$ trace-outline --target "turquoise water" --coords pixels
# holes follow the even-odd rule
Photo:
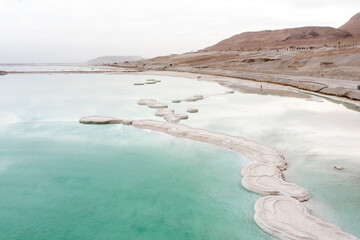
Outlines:
[[[189,114],[189,119],[182,122],[188,125],[245,137],[276,148],[285,153],[289,168],[285,173],[286,179],[308,188],[312,198],[305,204],[312,209],[314,215],[338,225],[344,230],[360,237],[360,207],[360,150],[360,113],[342,105],[316,98],[322,102],[307,99],[273,95],[236,93],[229,95],[215,95],[229,90],[216,84],[190,79],[161,76],[123,75],[9,75],[0,77],[0,145],[5,147],[0,149],[0,219],[4,216],[12,221],[0,222],[0,229],[4,229],[7,238],[27,239],[81,239],[272,239],[252,221],[254,203],[260,196],[242,189],[240,171],[248,161],[236,154],[216,147],[124,126],[90,126],[77,124],[78,119],[83,116],[96,114],[113,116],[126,119],[158,118],[154,116],[154,110],[135,104],[140,98],[153,98],[166,103],[180,113],[185,113],[188,107],[197,107],[200,111],[196,114]],[[188,103],[172,104],[170,100],[186,98],[195,94],[213,95],[203,101]],[[163,82],[153,85],[133,86],[134,82],[144,81],[149,78],[159,79]],[[346,167],[343,171],[333,171],[334,164]]]
[[[309,190],[312,199],[304,204],[309,207],[314,215],[336,225],[360,238],[360,176],[360,112],[351,110],[348,105],[340,103],[336,104],[320,98],[321,102],[298,98],[282,97],[271,95],[263,95],[235,93],[237,94],[212,97],[196,104],[202,114],[194,115],[189,119],[188,124],[198,127],[240,136],[244,136],[280,150],[284,153],[289,167],[284,173],[287,180],[298,184]],[[332,169],[336,165],[344,166],[345,170],[339,171]]]
[[[131,102],[144,93],[139,88],[132,93],[126,90],[133,88],[132,81],[145,78],[141,76],[127,76],[95,75],[8,75],[0,80],[0,172],[0,239],[182,239],[273,239],[256,225],[253,220],[253,206],[259,196],[244,189],[241,185],[240,171],[248,162],[238,154],[213,146],[120,125],[93,126],[78,124],[78,117],[89,114],[105,114],[130,117],[144,117],[153,115],[153,110],[142,108]]]
[[[45,64],[0,64],[0,71],[9,71],[7,72],[14,71],[28,72],[41,71],[39,72],[46,71],[56,71],[54,72],[63,71],[94,71],[101,70],[101,69],[94,67],[83,66],[79,66],[74,64],[51,64],[53,65]]]
[[[86,126],[72,123],[18,123],[1,132],[1,162],[3,167],[0,173],[0,225],[1,239],[245,239],[250,236],[256,239],[270,239],[252,222],[253,206],[258,196],[241,189],[239,172],[245,163],[237,154],[204,144],[175,139],[164,135],[142,131],[130,127],[112,126]]]

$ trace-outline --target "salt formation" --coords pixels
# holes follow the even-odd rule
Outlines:
[[[193,102],[197,101],[202,100],[205,98],[203,95],[194,95],[193,97],[189,97],[183,100],[184,101],[189,102]]]
[[[85,124],[118,124],[122,123],[122,121],[121,119],[117,119],[112,117],[96,116],[88,116],[86,117],[80,118],[79,122]]]
[[[155,112],[155,116],[158,116],[163,117],[168,114],[173,114],[176,112],[172,109],[167,108],[163,108],[161,109],[160,109]]]
[[[180,120],[188,119],[188,115],[184,114],[176,114],[174,110],[172,109],[164,108],[162,109],[158,109],[155,113],[155,115],[160,117],[164,117],[164,119],[168,122],[176,123],[180,122]]]
[[[136,86],[140,85],[151,84],[155,84],[161,82],[160,80],[151,79],[147,79],[146,82],[141,82],[133,83],[133,85],[138,85]]]
[[[169,107],[165,104],[157,102],[157,100],[153,99],[142,99],[138,101],[138,105],[145,105],[151,108],[166,108]]]
[[[241,174],[243,175],[242,184],[245,188],[251,191],[264,195],[282,195],[292,197],[300,201],[304,201],[309,199],[309,194],[307,190],[293,183],[289,183],[283,180],[282,176],[282,172],[276,167],[270,164],[259,163],[255,163],[247,166],[242,170]]]
[[[198,109],[196,108],[189,108],[188,107],[187,112],[192,113],[197,113],[198,111]]]
[[[334,166],[334,169],[339,170],[343,170],[345,168],[341,166]]]
[[[282,239],[291,240],[307,240],[311,239],[324,240],[354,240],[359,239],[348,233],[343,232],[335,225],[325,222],[318,218],[311,215],[309,210],[294,198],[283,196],[267,196],[259,199],[254,206],[255,212],[254,219],[259,226],[267,232]]]
[[[246,139],[240,137],[193,128],[189,126],[172,122],[176,117],[175,111],[171,109],[167,109],[166,107],[158,110],[155,115],[164,117],[171,122],[152,120],[128,120],[126,121],[110,117],[93,116],[81,118],[79,122],[84,123],[106,124],[115,123],[131,124],[136,128],[153,130],[165,133],[173,136],[185,138],[208,143],[223,147],[240,153],[245,156],[250,160],[257,162],[244,168],[242,172],[243,178],[242,183],[245,188],[258,193],[271,196],[262,197],[256,202],[254,219],[259,226],[269,233],[282,239],[291,240],[299,239],[304,240],[314,239],[318,240],[339,239],[356,240],[357,238],[350,234],[343,232],[336,226],[325,222],[311,215],[309,210],[297,200],[303,201],[309,198],[307,190],[294,184],[285,182],[282,176],[282,170],[285,170],[287,166],[283,155],[279,152],[273,149]],[[160,104],[152,99],[144,99],[139,101],[141,105],[145,105]]]
[[[236,151],[244,155],[250,160],[254,161],[267,163],[271,163],[280,169],[286,169],[286,164],[283,155],[279,152],[273,149],[256,143],[247,139],[235,136],[231,136],[226,134],[212,132],[206,130],[193,128],[186,125],[173,123],[154,120],[133,120],[133,126],[138,128],[145,129],[153,130],[162,132],[178,137],[186,138],[198,141],[205,142],[220,146],[229,149]]]
[[[132,125],[133,120],[122,120],[122,124],[125,125]]]

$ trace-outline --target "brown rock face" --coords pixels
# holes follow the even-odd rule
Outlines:
[[[340,42],[348,44],[354,40],[360,39],[360,13],[356,13],[349,21],[339,28],[337,29],[329,27],[309,27],[293,28],[278,30],[267,30],[256,32],[247,32],[236,35],[222,41],[212,46],[211,46],[199,51],[234,51],[238,50],[243,51],[262,50],[277,49],[293,47],[317,47],[326,45],[331,46],[336,46]]]
[[[360,13],[358,13],[352,17],[349,21],[339,28],[340,30],[344,30],[349,32],[354,35],[360,35]]]
[[[266,49],[274,49],[287,48],[292,46],[295,47],[307,47],[316,46],[333,45],[338,41],[345,40],[353,35],[346,30],[342,30],[329,27],[302,27],[300,28],[294,28],[278,30],[268,30],[257,32],[246,32],[233,36],[203,50],[201,51],[217,51],[238,50],[242,51]]]

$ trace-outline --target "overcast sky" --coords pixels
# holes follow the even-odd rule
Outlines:
[[[269,29],[276,29],[309,25],[338,27],[347,21],[351,16],[360,11],[360,0],[219,0],[182,0],[176,1],[166,0],[0,0],[0,63],[51,62],[83,62],[95,57],[107,55],[139,55],[145,57],[150,57],[175,53],[181,53],[204,48],[233,35],[246,31],[251,31]]]

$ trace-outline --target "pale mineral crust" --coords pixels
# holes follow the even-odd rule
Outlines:
[[[187,111],[189,113],[197,113],[199,110],[196,108],[188,108]]]
[[[271,196],[262,197],[256,202],[254,219],[259,226],[267,232],[282,239],[289,240],[308,240],[312,239],[317,240],[339,240],[343,239],[350,240],[358,239],[350,234],[342,231],[336,226],[311,215],[309,210],[299,202],[309,199],[307,190],[295,184],[284,181],[282,171],[286,169],[287,165],[282,154],[276,150],[244,138],[190,127],[186,125],[174,123],[173,121],[177,122],[181,116],[171,109],[163,108],[156,112],[156,116],[163,116],[168,122],[153,120],[122,120],[111,117],[91,116],[79,119],[81,123],[105,124],[114,123],[122,123],[127,125],[131,124],[136,128],[152,130],[162,132],[177,137],[185,138],[208,143],[223,147],[240,153],[245,156],[250,160],[257,162],[246,167],[241,171],[243,176],[242,183],[245,188],[258,193]],[[150,99],[144,99],[139,101],[139,105],[158,104],[156,100]]]
[[[271,234],[285,240],[307,240],[311,239],[322,240],[359,240],[356,237],[348,233],[343,232],[336,226],[311,215],[309,210],[297,200],[293,198],[285,196],[267,196],[259,199],[254,206],[255,212],[254,218],[256,222],[262,229]]]
[[[161,108],[163,109],[158,109],[155,113],[156,116],[162,117],[168,122],[177,123],[181,121],[179,120],[183,120],[188,119],[188,115],[184,114],[176,114],[174,110],[173,109],[165,108]]]
[[[293,183],[290,183],[283,180],[282,173],[278,168],[271,164],[259,163],[255,163],[245,167],[241,173],[243,176],[242,181],[242,185],[247,189],[254,192],[264,195],[282,195],[292,197],[300,201],[308,200],[310,196],[307,190]]]
[[[123,120],[112,117],[100,116],[86,116],[88,117],[84,117],[80,118],[79,122],[85,124],[121,124]]]
[[[340,166],[337,166],[337,165],[333,167],[334,169],[339,170],[344,170],[344,167]]]
[[[133,120],[122,120],[122,124],[125,125],[132,125]]]
[[[187,99],[183,99],[183,101],[188,102],[195,102],[200,100],[204,100],[202,99],[206,98],[202,95],[194,95],[194,96],[186,98]]]
[[[250,160],[260,162],[270,163],[279,168],[280,169],[286,169],[286,164],[283,155],[278,151],[268,147],[259,144],[247,139],[235,136],[231,136],[226,134],[212,132],[206,130],[193,128],[186,125],[173,123],[154,120],[136,120],[133,122],[133,126],[138,128],[145,129],[154,130],[162,132],[178,137],[186,138],[198,141],[212,144],[236,151],[244,155]]]
[[[156,117],[157,116],[163,117],[168,114],[173,114],[176,112],[172,109],[166,108],[161,108],[163,109],[158,109],[155,113]]]
[[[165,108],[169,107],[167,105],[163,103],[157,102],[157,100],[153,99],[142,99],[137,102],[139,106],[140,105],[145,105],[151,108]]]

